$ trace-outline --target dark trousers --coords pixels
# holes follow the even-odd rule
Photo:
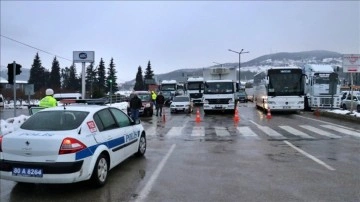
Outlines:
[[[132,108],[131,111],[131,117],[134,121],[138,119],[139,115],[139,109],[136,109]]]
[[[156,107],[156,116],[158,116],[159,115],[159,111],[160,111],[160,116],[162,116],[162,112],[163,104],[157,104]]]

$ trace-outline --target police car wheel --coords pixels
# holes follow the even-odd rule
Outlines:
[[[95,186],[100,187],[104,185],[107,179],[108,171],[108,161],[107,157],[103,154],[101,154],[98,158],[94,167],[94,169],[92,175],[91,180]]]
[[[147,145],[146,139],[144,134],[142,134],[140,138],[138,149],[137,153],[135,154],[138,156],[144,156],[144,155],[146,151],[146,143]]]

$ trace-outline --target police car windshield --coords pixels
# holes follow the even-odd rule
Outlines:
[[[90,112],[78,111],[40,111],[35,114],[31,116],[30,117],[27,121],[22,124],[20,128],[23,129],[37,131],[59,131],[70,130],[78,128],[84,120],[89,113]]]

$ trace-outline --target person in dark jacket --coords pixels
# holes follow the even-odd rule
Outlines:
[[[139,110],[140,110],[142,106],[142,102],[140,98],[138,97],[136,93],[134,93],[132,99],[131,97],[130,103],[131,117],[134,121],[138,119],[139,115]]]
[[[156,116],[158,116],[160,110],[160,116],[162,116],[162,109],[165,102],[165,99],[161,92],[159,92],[159,94],[156,98]]]

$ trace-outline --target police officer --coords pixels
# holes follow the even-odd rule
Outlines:
[[[54,92],[53,90],[49,88],[50,89],[46,89],[46,96],[42,99],[40,101],[39,106],[42,107],[46,108],[53,107],[57,106],[57,101],[53,96]]]
[[[151,96],[153,104],[153,106],[156,106],[156,100],[157,96],[155,92],[153,91],[151,91]]]

